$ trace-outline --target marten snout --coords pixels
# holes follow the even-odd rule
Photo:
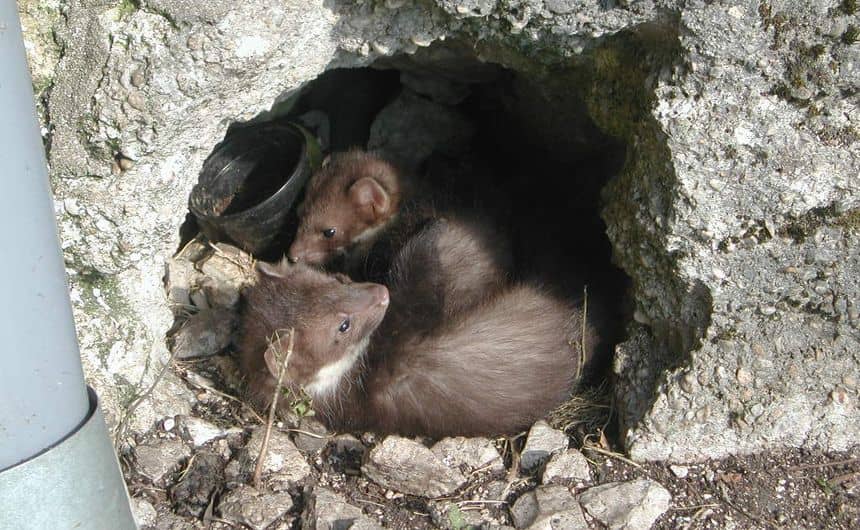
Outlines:
[[[383,285],[372,283],[353,283],[348,285],[354,293],[352,299],[346,302],[343,307],[349,312],[359,313],[377,307],[387,307],[389,303],[389,293],[387,288]]]

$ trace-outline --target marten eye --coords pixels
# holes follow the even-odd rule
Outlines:
[[[350,320],[351,319],[347,318],[343,320],[338,329],[342,333],[346,332],[350,327]]]
[[[332,238],[335,234],[336,232],[336,228],[327,228],[322,231],[323,236],[326,238]]]

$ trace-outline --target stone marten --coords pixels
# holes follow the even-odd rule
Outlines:
[[[323,168],[311,177],[302,203],[297,210],[299,225],[295,238],[287,253],[290,262],[314,265],[327,265],[329,270],[347,273],[351,278],[385,283],[392,261],[403,245],[427,225],[440,218],[450,219],[470,234],[470,243],[475,249],[492,253],[494,268],[507,273],[512,265],[510,242],[494,227],[489,215],[472,210],[468,213],[453,206],[454,201],[444,191],[433,190],[417,179],[408,175],[383,158],[367,152],[354,150],[333,154]]]
[[[295,391],[303,389],[312,399],[317,416],[332,430],[370,430],[379,432],[431,436],[504,434],[523,430],[569,396],[574,389],[582,361],[591,359],[598,341],[596,329],[590,325],[583,327],[581,309],[531,286],[492,282],[484,288],[473,289],[474,279],[458,284],[468,273],[481,280],[483,266],[448,221],[439,221],[424,228],[398,252],[388,276],[389,289],[376,283],[352,283],[347,277],[330,275],[299,263],[260,264],[258,281],[244,293],[239,348],[251,398],[259,407],[269,404],[276,382],[278,351],[286,348],[287,330],[295,329],[294,347],[285,378],[286,386]],[[463,260],[461,266],[442,266],[427,255]]]

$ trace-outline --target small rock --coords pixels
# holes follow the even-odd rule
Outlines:
[[[131,159],[124,157],[119,157],[117,161],[119,166],[122,171],[128,171],[134,167],[134,163]]]
[[[302,451],[310,453],[315,453],[327,445],[330,434],[324,425],[319,421],[311,417],[303,417],[299,423],[298,430],[312,434],[305,434],[302,432],[297,433],[295,437],[295,445]]]
[[[526,443],[522,451],[520,463],[522,470],[527,471],[533,470],[540,466],[549,459],[552,454],[561,451],[566,450],[568,446],[568,437],[564,432],[551,428],[545,421],[541,420],[534,424],[529,432]]]
[[[736,377],[739,384],[745,386],[751,384],[753,380],[753,376],[751,372],[747,369],[743,367],[737,369],[736,373]]]
[[[266,528],[288,511],[293,507],[293,499],[289,493],[267,493],[259,491],[250,486],[244,485],[224,495],[221,500],[219,506],[222,518],[254,528]]]
[[[295,484],[302,481],[310,474],[310,468],[304,456],[300,453],[287,434],[274,429],[271,433],[263,466],[263,473],[273,473],[278,475],[276,481],[291,484]],[[243,473],[253,473],[265,433],[265,426],[260,426],[255,429],[240,458],[240,466]]]
[[[466,151],[475,132],[475,126],[454,108],[436,103],[422,97],[411,90],[405,88],[398,97],[378,113],[371,127],[367,149],[378,150],[397,163],[408,169],[414,169],[433,153],[442,153],[456,157]]]
[[[201,283],[204,289],[208,302],[213,306],[228,308],[233,308],[238,302],[241,289],[255,279],[250,256],[234,246],[218,242],[216,249],[200,267],[204,277]]]
[[[584,529],[588,528],[580,507],[574,496],[566,486],[541,486],[520,496],[510,509],[515,528],[547,528]],[[568,526],[558,526],[564,523]]]
[[[689,473],[689,468],[685,466],[677,465],[670,465],[669,467],[671,472],[678,478],[682,479],[687,477]]]
[[[181,480],[169,493],[176,506],[175,511],[181,515],[187,515],[200,516],[208,505],[214,490],[222,485],[224,481],[224,463],[217,454],[207,451],[202,451],[197,453],[190,459],[188,469],[184,472]]]
[[[183,314],[192,304],[191,297],[191,293],[199,274],[195,269],[193,263],[180,257],[174,257],[167,261],[167,270],[164,281],[168,299],[175,315]]]
[[[161,441],[157,444],[137,446],[134,451],[136,456],[137,470],[154,483],[159,482],[169,473],[178,468],[180,461],[192,455],[190,449],[180,440],[173,439]]]
[[[201,446],[211,440],[224,435],[225,431],[210,423],[200,418],[184,416],[177,417],[180,426],[190,439],[195,447]]]
[[[447,465],[466,473],[470,473],[480,469],[493,473],[500,473],[504,471],[504,464],[500,454],[491,440],[484,438],[474,438],[456,437],[442,439],[432,447],[431,451]]]
[[[82,208],[76,199],[72,198],[68,198],[63,201],[63,205],[66,212],[68,214],[71,216],[80,216],[83,212]]]
[[[138,68],[133,71],[130,77],[130,81],[132,85],[137,88],[141,87],[145,84],[146,80],[145,72],[142,68]]]
[[[593,487],[579,495],[578,499],[587,512],[612,530],[647,530],[669,507],[671,499],[671,494],[657,482],[649,479],[638,479],[628,482],[615,482]]]
[[[589,482],[592,480],[590,467],[588,462],[581,452],[575,449],[569,449],[566,451],[557,453],[552,456],[547,463],[544,470],[542,480],[542,484],[549,484],[554,482],[573,481],[582,481]]]
[[[172,418],[166,418],[165,420],[164,418],[162,425],[164,430],[169,432],[170,431],[174,428],[175,424],[175,420]]]
[[[318,530],[356,530],[360,529],[367,530],[376,530],[382,528],[364,515],[361,509],[348,503],[343,497],[328,489],[316,486],[311,493],[307,495],[307,503],[302,516],[303,527]]]
[[[148,500],[137,498],[131,498],[131,506],[134,519],[138,527],[151,526],[157,521],[157,512],[153,505]]]
[[[447,466],[430,449],[415,441],[397,436],[388,436],[370,451],[366,463],[361,469],[369,479],[384,487],[412,495],[428,497],[438,497],[451,494],[466,483],[467,479],[462,473]]]
[[[173,350],[176,354],[177,359],[211,356],[222,352],[231,342],[234,320],[234,312],[219,307],[217,309],[204,309],[191,316],[176,333],[173,338]]]

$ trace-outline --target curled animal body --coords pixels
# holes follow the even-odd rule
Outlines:
[[[239,349],[251,399],[260,407],[269,404],[277,381],[279,352],[285,349],[286,330],[295,329],[293,352],[287,365],[285,384],[292,391],[304,390],[312,399],[317,416],[333,430],[363,430],[410,435],[449,436],[511,433],[525,428],[567,398],[574,389],[583,363],[591,358],[598,343],[597,328],[582,323],[582,309],[530,285],[508,283],[504,277],[494,274],[493,256],[476,251],[459,224],[441,220],[424,227],[396,256],[387,281],[389,288],[376,283],[354,283],[342,275],[331,275],[299,263],[260,264],[257,283],[244,292]]]

